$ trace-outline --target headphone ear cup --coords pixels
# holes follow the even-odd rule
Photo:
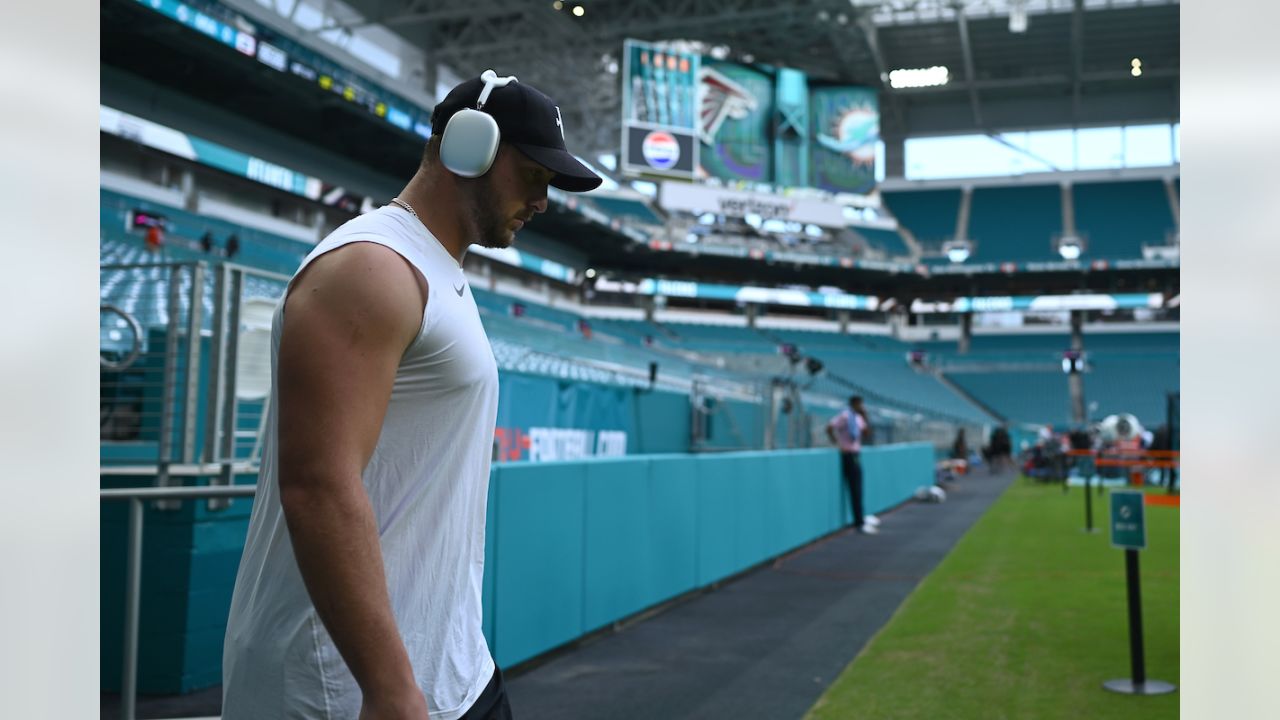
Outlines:
[[[481,177],[490,169],[496,154],[500,140],[500,131],[494,118],[484,112],[472,109],[462,109],[455,113],[448,122],[441,139],[440,156],[443,165],[454,174],[469,178]]]

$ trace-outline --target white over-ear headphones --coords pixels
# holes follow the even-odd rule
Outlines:
[[[495,87],[503,87],[518,80],[513,76],[499,78],[493,70],[486,70],[480,78],[485,84],[477,102],[476,109],[465,108],[458,111],[449,119],[441,138],[440,157],[443,165],[452,172],[462,177],[473,178],[482,176],[491,168],[501,138],[497,123],[493,117],[482,110],[490,94]]]

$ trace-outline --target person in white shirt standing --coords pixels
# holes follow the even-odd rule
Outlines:
[[[862,397],[854,395],[849,399],[849,407],[841,411],[829,421],[826,430],[831,442],[837,446],[840,452],[841,470],[849,490],[853,514],[853,526],[859,533],[872,534],[877,532],[878,521],[871,521],[870,516],[864,516],[863,495],[863,475],[860,459],[863,437],[870,437],[872,431],[867,419]]]
[[[548,184],[574,193],[594,189],[602,180],[566,151],[560,109],[541,91],[491,72],[458,85],[436,108],[420,168],[393,203],[350,221],[331,233],[304,260],[276,311],[272,332],[273,391],[259,483],[228,619],[223,662],[223,719],[447,720],[512,717],[501,678],[482,633],[481,602],[487,493],[498,396],[497,365],[460,264],[470,244],[508,248],[521,227],[546,208]]]

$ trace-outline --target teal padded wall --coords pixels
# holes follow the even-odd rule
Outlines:
[[[146,504],[140,616],[138,689],[141,693],[168,694],[188,692],[220,683],[223,636],[236,572],[243,548],[252,504],[249,499],[237,499],[225,510],[209,511],[205,501],[184,502],[178,510],[157,510],[152,503]],[[128,502],[113,501],[100,504],[100,683],[103,690],[116,691],[120,687]],[[104,476],[101,487],[139,487],[154,484],[154,476]],[[236,478],[236,484],[253,484],[257,477],[245,474]],[[196,478],[198,484],[208,484],[208,478]]]
[[[495,466],[496,548],[485,573],[495,576],[490,646],[500,667],[520,663],[647,608],[725,578],[801,546],[846,525],[852,518],[835,451],[828,449],[615,458],[572,463],[504,464]],[[933,483],[934,450],[928,443],[867,448],[864,454],[868,510],[877,513],[909,499],[918,487]]]
[[[584,576],[583,571],[586,462],[511,464],[497,466],[496,496],[498,500],[494,597],[494,646],[490,648],[501,665],[507,665],[572,640],[583,633]]]
[[[934,465],[935,449],[930,443],[909,443],[898,445],[868,448],[861,454],[864,474],[864,506],[867,513],[878,513],[895,506],[913,495],[916,489],[934,484]]]
[[[483,621],[486,638],[500,666],[509,667],[692,590],[720,581],[841,528],[851,516],[836,452],[830,448],[790,451],[652,455],[556,463],[498,463],[491,473],[486,538]],[[140,689],[144,693],[180,693],[220,682],[222,636],[252,501],[242,498],[225,510],[210,512],[203,502],[187,502],[176,512],[147,511],[143,576]],[[103,689],[118,689],[123,605],[125,503],[102,503],[101,661]],[[863,457],[868,511],[879,512],[910,498],[916,488],[932,483],[933,446],[922,443],[866,448]],[[133,487],[149,484],[151,478],[104,477],[104,486]],[[237,483],[252,483],[257,478],[241,476]]]
[[[600,460],[587,466],[584,563],[585,608],[584,629],[590,631],[686,591],[696,583],[696,555],[688,551],[696,543],[696,459],[684,456],[641,459]]]
[[[635,439],[629,441],[630,451],[635,454],[676,453],[688,451],[691,434],[691,409],[688,395],[661,391],[638,391],[635,397],[634,409],[635,417],[634,427]]]

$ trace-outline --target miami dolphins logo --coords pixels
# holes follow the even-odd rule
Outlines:
[[[879,138],[879,116],[875,109],[862,105],[850,107],[835,117],[829,133],[819,132],[816,139],[820,145],[832,151],[847,156],[855,165],[875,165],[875,145]]]

